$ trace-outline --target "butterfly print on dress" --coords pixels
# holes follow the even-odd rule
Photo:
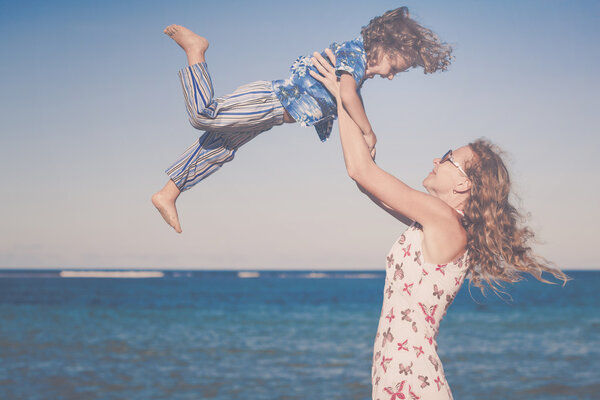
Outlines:
[[[436,272],[437,271],[441,272],[442,275],[446,275],[445,274],[444,268],[448,265],[446,264],[438,264],[436,268]]]
[[[460,258],[453,263],[458,266],[460,268],[464,267],[463,266],[463,260],[464,256]]]
[[[384,371],[384,373],[387,372],[387,368],[388,364],[392,361],[392,358],[386,358],[384,355],[380,364]],[[436,369],[437,371],[437,368]]]
[[[453,301],[456,295],[456,293],[451,294],[453,295],[446,295],[446,304],[444,310],[444,315],[449,307]]]
[[[398,242],[400,245],[404,244],[406,239],[404,234],[402,234],[399,239]]]
[[[397,384],[395,388],[395,389],[391,387],[387,387],[383,390],[387,393],[391,395],[390,400],[395,400],[404,399],[406,398],[404,394],[402,392],[406,381],[402,381],[402,382]]]
[[[390,310],[390,311],[386,317],[384,318],[388,319],[388,322],[391,323],[391,322],[395,317],[394,313],[393,312],[393,306]]]
[[[417,400],[421,398],[412,391],[412,388],[409,384],[409,392],[410,400]]]
[[[433,337],[428,337],[430,336],[425,335],[425,338],[429,343],[431,346],[433,343]]]
[[[378,351],[374,356],[373,361],[376,362],[379,358],[381,355],[381,351]]]
[[[412,310],[409,308],[408,308],[400,313],[404,316],[402,316],[402,320],[407,320],[405,321],[411,322],[412,320],[410,316],[408,315],[410,314]]]
[[[391,332],[391,328],[388,328],[387,332],[384,332],[383,334],[382,347],[385,347],[386,343],[387,342],[391,343],[394,339],[393,335]]]
[[[423,303],[419,302],[418,304],[419,304],[422,310],[425,315],[425,321],[431,323],[429,324],[435,325],[436,322],[434,316],[433,316],[438,306],[437,304],[434,305],[429,307],[429,309],[427,309],[427,308]]]
[[[412,360],[410,363],[410,365],[404,366],[401,362],[399,365],[399,370],[401,374],[410,375],[408,374],[413,374],[412,368],[413,364]]]
[[[431,363],[434,367],[437,373],[439,366],[439,364],[437,360],[431,355],[428,358]]]
[[[428,383],[428,377],[426,376],[420,375],[419,374],[418,379],[422,381],[421,385],[419,386],[422,388],[424,388],[430,385],[429,381]]]
[[[408,347],[406,347],[407,345],[408,339],[405,340],[405,341],[401,343],[399,342],[397,343],[398,347],[398,351],[405,350],[405,351],[409,351]]]
[[[390,299],[393,293],[392,287],[391,285],[386,289],[385,293],[387,294],[388,298],[389,299]]]
[[[413,346],[413,348],[416,352],[416,356],[418,359],[420,355],[424,353],[423,348],[422,350],[422,346]]]
[[[402,248],[403,252],[404,252],[404,256],[403,257],[411,256],[410,249],[412,244],[409,244],[406,248]]]
[[[443,387],[444,383],[441,380],[439,376],[434,380],[437,385],[438,389],[439,392],[440,390],[442,385]]]
[[[406,284],[405,282],[403,291],[407,292],[410,297],[411,293],[410,290],[412,290],[412,288],[414,284],[415,283]]]
[[[439,301],[444,292],[444,290],[441,290],[439,289],[437,284],[434,284],[434,288],[433,295],[437,297]]]
[[[413,321],[412,324],[412,328],[415,333],[417,333],[418,332],[417,325],[415,321]]]
[[[404,273],[402,269],[403,263],[399,264],[396,264],[395,269],[393,280],[400,279],[401,281],[404,277]]]
[[[391,268],[394,263],[394,255],[392,254],[389,256],[387,256],[387,267],[390,268]]]
[[[421,251],[416,251],[414,260],[420,267],[422,263],[421,260]]]

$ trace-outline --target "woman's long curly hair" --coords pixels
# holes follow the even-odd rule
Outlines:
[[[373,18],[366,27],[362,28],[361,32],[369,66],[375,65],[380,59],[383,54],[403,56],[413,67],[422,66],[425,74],[446,70],[453,58],[451,55],[452,47],[443,43],[433,31],[423,27],[410,18],[407,6],[385,12],[382,16]]]
[[[485,293],[483,281],[497,294],[503,282],[513,283],[522,280],[522,273],[529,273],[542,282],[554,283],[542,278],[542,272],[546,272],[563,281],[563,286],[570,278],[546,260],[534,254],[530,246],[530,241],[534,239],[534,234],[530,228],[521,224],[525,219],[510,202],[509,198],[511,186],[508,171],[501,157],[501,150],[487,141],[481,139],[469,144],[474,156],[471,162],[466,164],[466,172],[471,182],[471,195],[464,209],[463,224],[467,232],[467,246],[470,269],[470,282],[481,289]]]

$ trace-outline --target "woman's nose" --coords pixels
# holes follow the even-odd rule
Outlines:
[[[434,165],[440,164],[438,163],[442,160],[439,158],[434,158],[433,161]]]

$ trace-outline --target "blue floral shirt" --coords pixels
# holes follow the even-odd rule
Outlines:
[[[287,80],[273,80],[273,90],[285,109],[293,118],[303,126],[315,126],[320,140],[325,141],[329,138],[333,123],[337,116],[337,108],[335,98],[328,92],[326,88],[309,74],[309,70],[318,71],[312,64],[310,56],[303,56],[298,58],[290,68],[292,74]],[[342,71],[350,73],[357,83],[359,90],[362,84],[366,68],[366,57],[362,37],[341,44],[332,43],[329,47],[336,56],[336,75],[340,75]],[[323,51],[323,56],[328,59]]]

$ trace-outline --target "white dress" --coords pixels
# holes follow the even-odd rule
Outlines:
[[[404,399],[445,400],[453,398],[440,360],[437,354],[437,336],[440,322],[464,281],[468,269],[466,253],[452,263],[442,265],[425,263],[422,253],[422,232],[419,225],[414,223],[393,245],[387,257],[386,276],[382,309],[374,345],[374,352],[372,370],[372,400],[389,400]]]

